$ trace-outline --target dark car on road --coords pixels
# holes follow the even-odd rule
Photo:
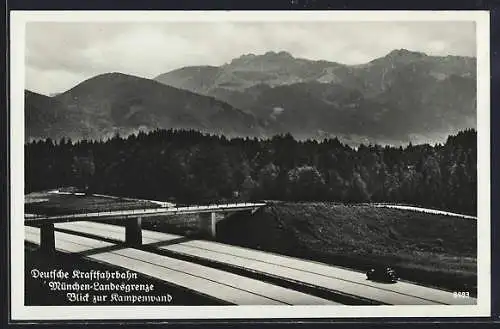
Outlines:
[[[393,283],[397,282],[398,280],[399,279],[395,270],[388,266],[384,266],[386,267],[376,267],[372,268],[366,272],[367,278],[369,280],[376,281],[380,282]]]

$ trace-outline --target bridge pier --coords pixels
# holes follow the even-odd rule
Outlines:
[[[125,233],[125,244],[129,246],[140,246],[142,243],[142,229],[141,225],[142,223],[142,219],[141,217],[137,217],[135,218],[131,218],[126,220]]]
[[[216,238],[216,213],[214,212],[202,212],[204,213],[199,213],[199,217],[201,222],[201,226],[204,231],[208,233],[211,238]]]
[[[45,253],[50,254],[55,252],[55,234],[54,223],[43,223],[40,228],[40,250],[44,252]]]

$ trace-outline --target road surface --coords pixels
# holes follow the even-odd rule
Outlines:
[[[434,214],[449,216],[462,218],[466,219],[477,220],[477,217],[473,216],[444,211],[434,209],[424,208],[412,206],[397,205],[385,204],[370,204],[373,206],[377,207],[381,207],[397,209],[414,211],[427,213]]]
[[[88,254],[86,258],[111,265],[129,269],[185,288],[219,300],[238,305],[338,305],[338,303],[268,283],[193,263],[172,258],[132,248],[119,248],[116,250],[99,252]],[[87,252],[92,249],[109,247],[115,245],[109,242],[56,231],[55,236],[57,249],[64,252],[73,253]],[[36,244],[40,244],[40,233],[38,228],[25,226],[25,240]]]
[[[385,284],[366,280],[365,274],[359,272],[311,261],[209,241],[199,240],[184,241],[182,236],[145,230],[143,230],[143,244],[166,242],[170,241],[170,244],[158,247],[165,250],[187,256],[225,264],[231,266],[307,285],[369,299],[380,303],[400,305],[463,304],[476,304],[476,298],[455,298],[451,292],[431,288],[403,281],[393,284]],[[58,223],[55,227],[94,235],[124,242],[125,228],[120,226],[89,222],[77,222],[73,223]]]

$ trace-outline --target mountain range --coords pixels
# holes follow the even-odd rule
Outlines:
[[[190,66],[161,74],[152,80],[116,73],[103,74],[85,81],[70,90],[52,97],[45,96],[26,91],[26,112],[27,138],[61,137],[65,135],[72,138],[102,138],[114,133],[127,134],[142,129],[147,130],[159,128],[189,128],[231,136],[252,136],[265,137],[288,132],[300,139],[338,136],[348,143],[372,142],[397,144],[411,142],[431,142],[441,140],[461,129],[476,128],[476,59],[472,57],[446,56],[429,56],[423,53],[400,49],[362,65],[348,65],[321,60],[317,61],[294,57],[288,52],[268,52],[261,55],[247,54],[220,66]]]
[[[208,97],[165,85],[150,79],[141,78],[120,73],[106,73],[89,79],[63,93],[50,97],[25,90],[26,138],[31,139],[46,138],[59,139],[63,137],[74,139],[103,139],[111,137],[116,134],[125,135],[138,132],[164,128],[193,129],[209,133],[223,134],[227,136],[235,136],[261,134],[262,129],[255,116],[248,114],[212,97]]]

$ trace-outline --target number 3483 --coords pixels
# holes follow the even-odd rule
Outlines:
[[[459,291],[457,292],[453,292],[454,299],[455,298],[469,298],[470,296],[468,291]]]

